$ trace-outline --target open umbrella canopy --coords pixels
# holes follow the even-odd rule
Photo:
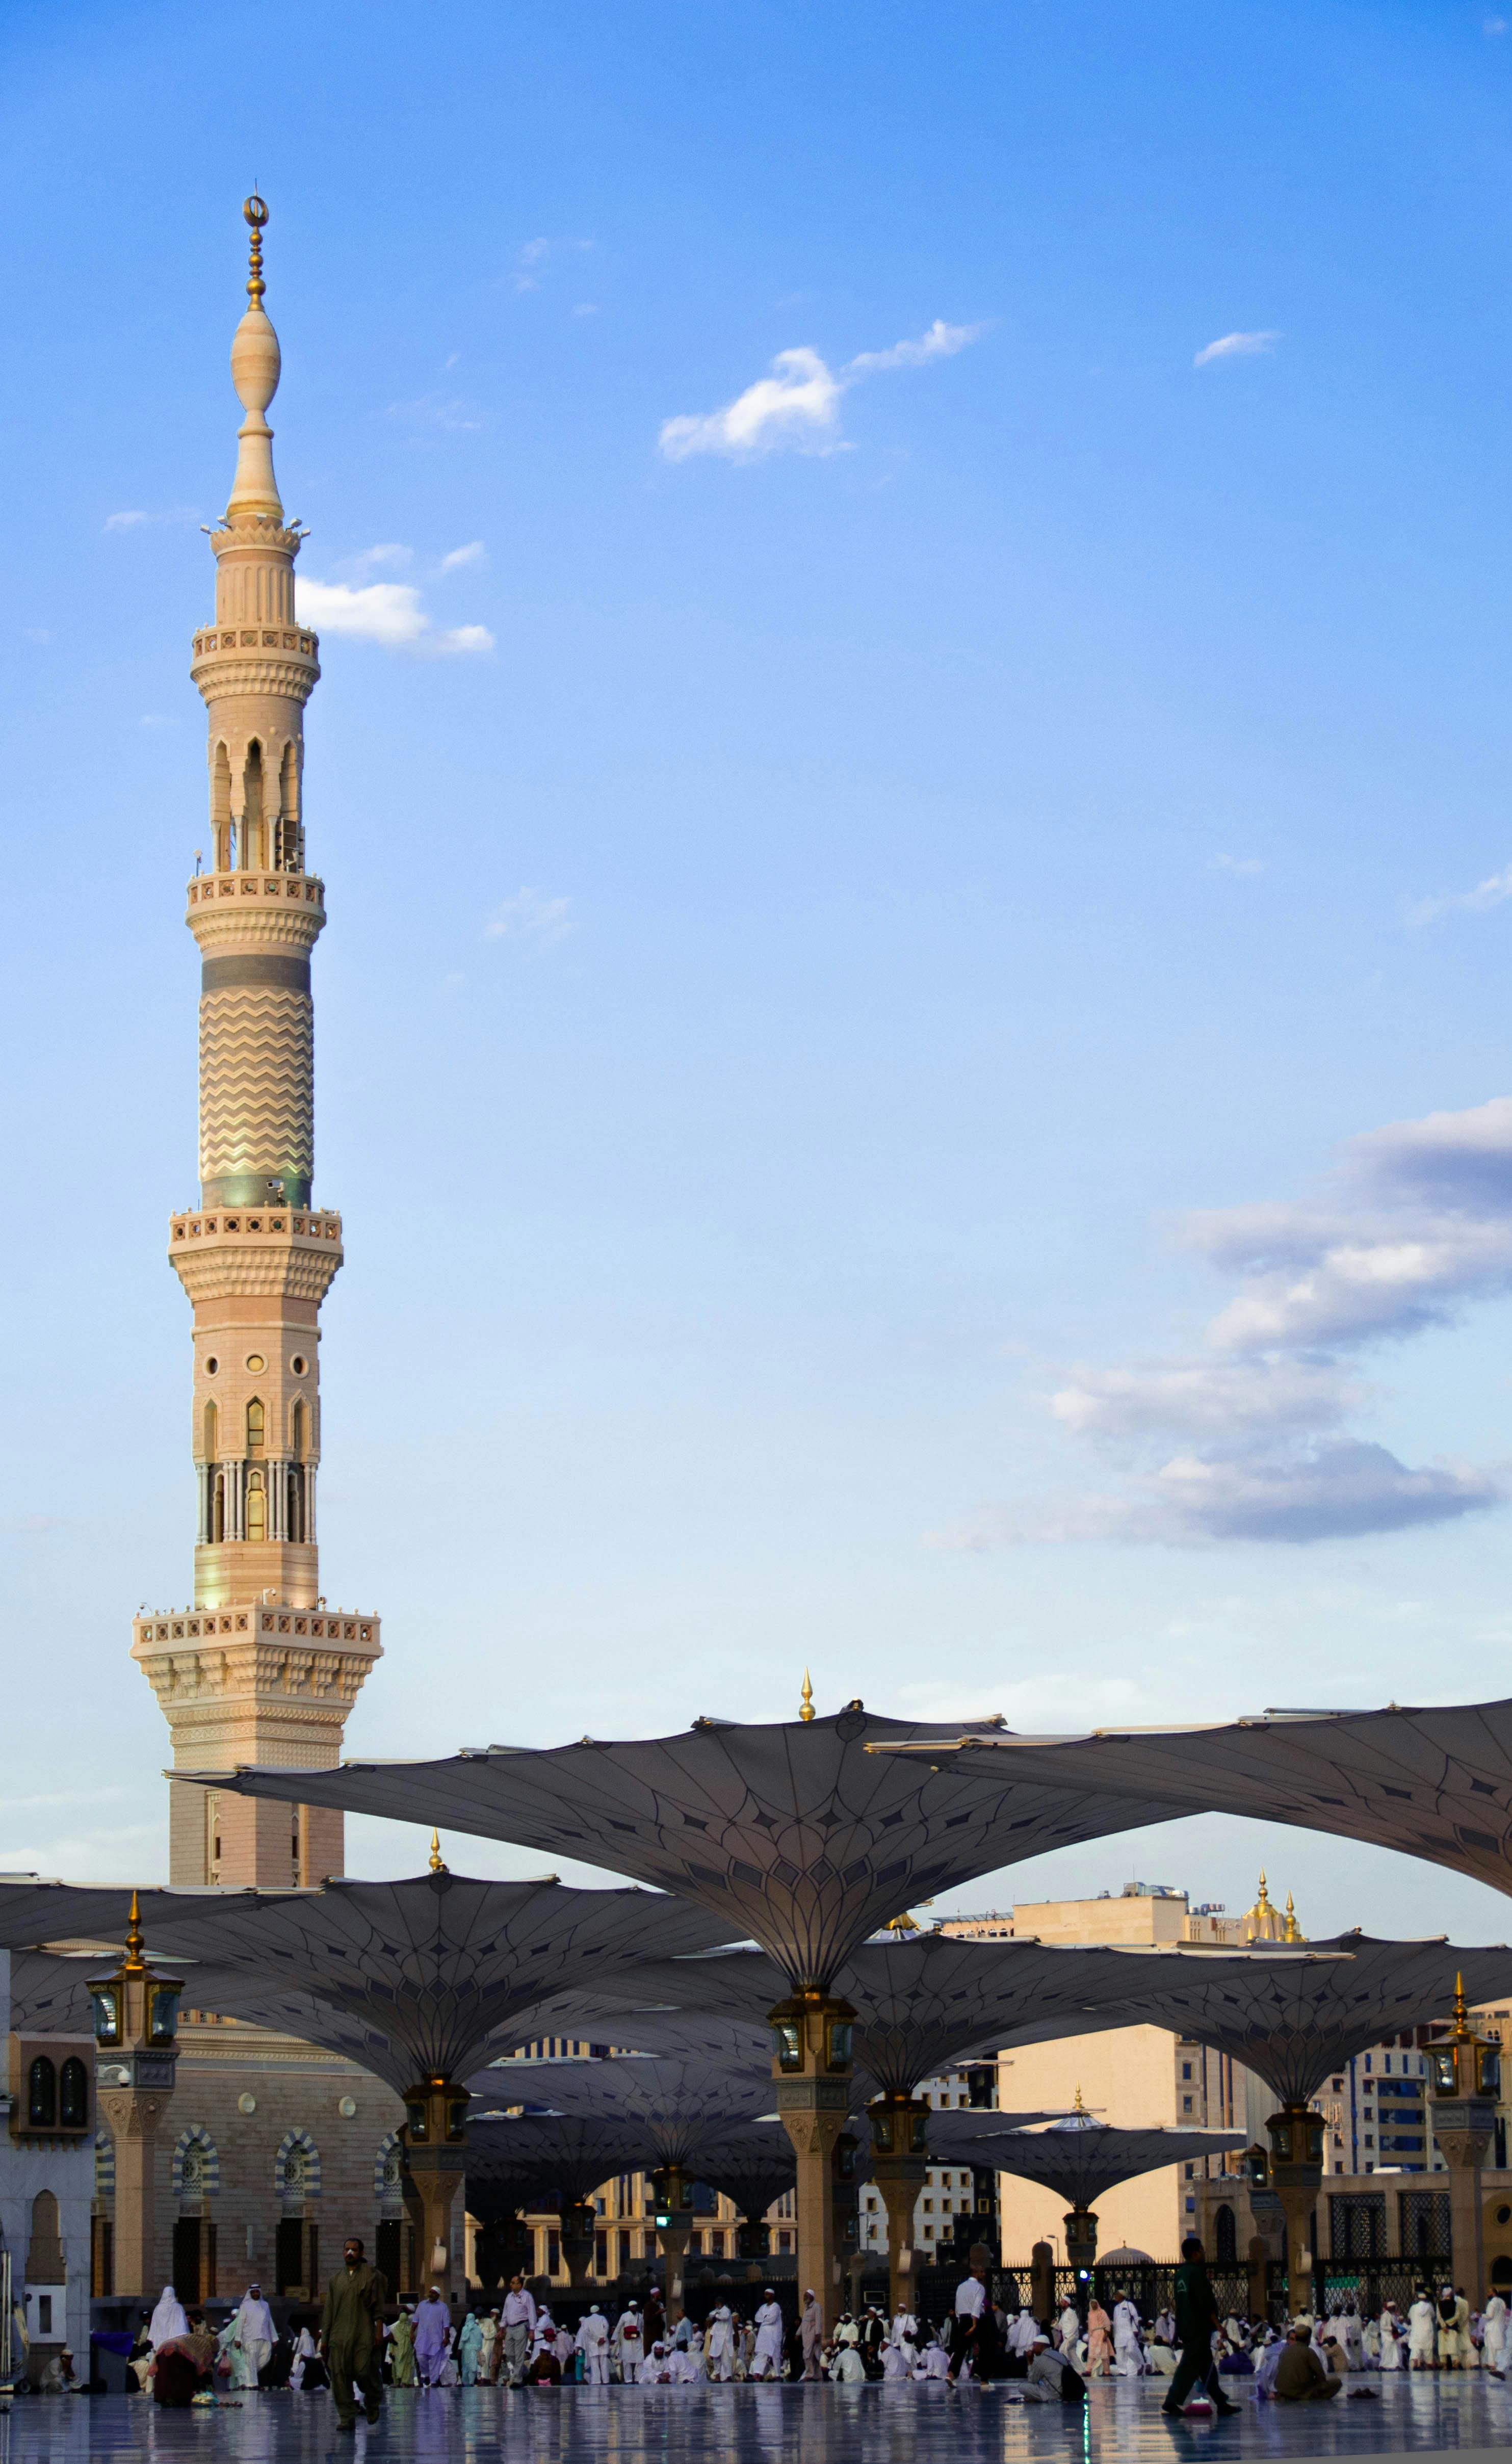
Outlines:
[[[646,2132],[652,2166],[676,2165],[695,2170],[703,2146],[718,2145],[731,2131],[771,2112],[777,2093],[770,2076],[734,2071],[702,2055],[508,2062],[475,2073],[468,2082],[480,2106],[531,2103],[554,2113],[609,2123]]]
[[[796,2162],[792,2141],[783,2125],[778,2121],[756,2121],[733,2131],[716,2143],[703,2147],[699,2157],[699,2179],[732,2200],[748,2223],[759,2223],[770,2207],[796,2182]]]
[[[1122,1791],[1132,1807],[1159,1800],[1164,1809],[1251,1815],[1390,1847],[1446,1866],[1512,1892],[1512,1699],[1474,1705],[1334,1711],[1274,1710],[1228,1724],[1063,1736],[993,1736],[964,1727],[952,1747],[931,1749],[939,1759],[1055,1788],[1078,1780],[1100,1798]],[[913,1740],[880,1740],[881,1758],[913,1759]]]
[[[240,1969],[227,1969],[209,1962],[178,1961],[173,1971],[184,1979],[186,2014],[201,2011],[273,2030],[350,2058],[402,2093],[412,2078],[405,2054],[382,2031],[293,1986],[281,1989]],[[103,1966],[100,1955],[60,1954],[46,1949],[11,1952],[11,2026],[42,2033],[89,2034],[92,2027],[92,2004],[85,1980]]]
[[[984,1942],[917,1931],[868,1942],[851,1954],[835,1972],[834,1988],[857,2013],[857,2071],[881,2090],[907,2095],[924,2080],[976,2054],[989,2056],[1009,2046],[1129,2023],[1129,1996],[1138,1995],[1140,2018],[1150,2015],[1166,1993],[1212,1993],[1227,1976],[1240,1977],[1251,1951],[1045,1945],[1032,1938]],[[782,1973],[764,1953],[738,1949],[642,1963],[622,1983],[685,2010],[756,2024],[782,1992]]]
[[[790,1990],[827,1990],[841,1962],[901,1906],[1043,1851],[1162,1818],[1170,1809],[1074,1785],[1048,1785],[1027,1771],[1006,1788],[997,1762],[977,1771],[947,1753],[943,1767],[866,1750],[870,1745],[956,1741],[963,1732],[953,1725],[899,1722],[868,1714],[858,1702],[834,1717],[757,1726],[702,1718],[683,1734],[643,1741],[593,1741],[545,1750],[493,1746],[432,1763],[346,1763],[328,1772],[256,1766],[174,1776],[260,1796],[320,1804],[477,1833],[608,1867],[701,1903],[719,1919],[725,1940],[750,1936],[776,1961]]]
[[[1170,2027],[1235,2058],[1262,2079],[1282,2103],[1306,2103],[1325,2079],[1354,2054],[1451,2013],[1458,1974],[1471,2003],[1512,1993],[1512,1949],[1458,1947],[1442,1939],[1396,1942],[1374,1939],[1357,1930],[1311,1943],[1302,1957],[1256,1947],[1235,1973],[1207,1974],[1195,1964],[1189,1983],[1177,1983],[1143,2006],[1136,1992],[1128,2000],[1129,2016]]]
[[[355,2022],[391,2048],[391,2059],[367,2061],[402,2092],[423,2078],[461,2078],[504,2030],[553,1991],[604,1976],[641,1957],[648,1946],[706,1947],[722,1929],[705,1911],[637,1888],[581,1890],[548,1880],[515,1882],[472,1880],[442,1869],[397,1881],[332,1881],[317,1890],[142,1894],[141,1912],[151,1958],[196,1960],[218,1978],[214,2007],[205,1975],[193,1987],[197,2005],[273,2024],[262,2014],[289,1995],[313,1997],[307,2035],[312,2042],[327,2044],[331,2023],[319,2011],[334,2013],[343,2032]],[[62,1936],[77,1940],[83,1929],[63,1902]],[[4,1884],[0,1884],[0,1929],[9,1929]]]
[[[956,2150],[956,2161],[1005,2170],[1037,2183],[1065,2199],[1069,2207],[1085,2210],[1120,2183],[1167,2166],[1240,2149],[1245,2144],[1243,2132],[1159,2127],[1129,2129],[1104,2124],[1093,2116],[1075,2113],[1044,2128],[986,2135],[971,2144],[971,2154]]]
[[[515,2116],[492,2110],[470,2116],[467,2167],[468,2186],[484,2181],[517,2189],[522,2201],[560,2199],[569,2204],[584,2200],[614,2175],[652,2168],[660,2160],[645,2129],[615,2118],[530,2114]]]

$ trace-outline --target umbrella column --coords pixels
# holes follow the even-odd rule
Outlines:
[[[598,2221],[598,2211],[591,2198],[561,2201],[559,2229],[561,2255],[574,2290],[581,2290],[587,2284],[595,2255]]]
[[[1089,2277],[1096,2261],[1098,2222],[1095,2212],[1079,2206],[1063,2217],[1067,2264],[1082,2277]]]
[[[110,1975],[88,1979],[97,2046],[97,2101],[110,2126],[115,2145],[116,2185],[114,2255],[116,2291],[124,2295],[145,2295],[157,2287],[155,2181],[159,2142],[175,2085],[178,2052],[176,2031],[182,1981],[156,1973],[146,1963],[135,1892],[123,1961]]]
[[[466,2172],[466,2116],[469,2092],[448,2079],[432,2077],[406,2091],[406,2120],[401,2134],[408,2173],[420,2203],[423,2220],[421,2282],[426,2288],[434,2283],[449,2303],[461,2297],[452,2280],[452,2217],[456,2197]]]
[[[1449,2170],[1452,2239],[1456,2281],[1464,2287],[1473,2307],[1479,2306],[1486,2293],[1481,2172],[1493,2140],[1500,2089],[1499,2046],[1470,2030],[1461,1979],[1457,1978],[1453,2034],[1448,2040],[1429,2048],[1432,2131]]]
[[[796,2197],[800,2292],[812,2285],[827,2325],[837,2313],[840,2268],[833,2196],[833,2159],[837,2144],[845,2127],[850,2101],[854,2011],[850,2005],[813,1990],[778,2004],[769,2014],[774,2035],[773,2076],[777,2085],[777,2111],[794,2147],[797,2171]]]
[[[1310,2305],[1312,2266],[1312,2221],[1323,2176],[1324,2126],[1323,2116],[1304,2103],[1289,2102],[1266,2123],[1271,2144],[1270,2176],[1284,2215],[1288,2306],[1294,2316]]]
[[[680,2164],[659,2167],[652,2176],[656,2205],[654,2221],[664,2259],[666,2310],[668,2323],[684,2316],[684,2273],[693,2222],[690,2186]]]
[[[890,2310],[893,2315],[912,2308],[911,2288],[914,2270],[914,2222],[918,2199],[926,2184],[929,2170],[928,2104],[910,2096],[891,2092],[867,2107],[872,2142],[872,2178],[884,2203],[887,2217]]]

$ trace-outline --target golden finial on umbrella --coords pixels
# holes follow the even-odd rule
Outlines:
[[[144,1964],[144,1938],[141,1924],[139,1895],[134,1887],[131,1899],[126,1938],[124,1967],[131,1969],[141,1969]]]
[[[813,1692],[809,1671],[805,1666],[801,1690],[800,1719],[805,1723],[812,1722],[816,1716],[813,1706]]]
[[[430,1842],[429,1860],[429,1870],[433,1873],[445,1873],[449,1870],[440,1853],[438,1831],[433,1828]]]
[[[1286,1944],[1295,1944],[1304,1940],[1296,1916],[1292,1894],[1288,1891],[1286,1903],[1285,1922],[1282,1939]]]

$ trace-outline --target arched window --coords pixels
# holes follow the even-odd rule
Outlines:
[[[28,2095],[28,2125],[33,2129],[52,2129],[56,2126],[57,2109],[57,2084],[55,2065],[49,2057],[38,2055],[30,2065]]]
[[[83,2061],[72,2056],[63,2062],[60,2075],[59,2117],[62,2127],[84,2128],[89,2121],[88,2077]]]
[[[208,1401],[205,1404],[203,1413],[202,1460],[212,1464],[216,1461],[218,1452],[218,1418],[217,1407],[213,1401]]]
[[[212,1543],[224,1542],[226,1535],[226,1483],[224,1473],[219,1473],[214,1480],[210,1522],[210,1538]]]
[[[291,1542],[302,1543],[305,1537],[303,1472],[297,1464],[288,1470],[287,1536]]]
[[[1237,2232],[1235,2212],[1228,2204],[1221,2204],[1216,2209],[1215,2219],[1216,2256],[1219,2263],[1231,2263],[1237,2260]]]
[[[249,1541],[264,1541],[267,1537],[267,1499],[261,1471],[253,1471],[250,1474],[246,1498],[246,1536]]]
[[[264,1452],[265,1435],[265,1407],[259,1398],[253,1397],[248,1402],[246,1416],[246,1451],[249,1456],[259,1456]]]
[[[299,824],[299,779],[297,751],[292,739],[284,747],[280,778],[279,862],[283,869],[297,872],[300,869]]]
[[[230,836],[230,777],[227,747],[222,741],[215,748],[211,779],[211,824],[214,870],[226,870],[232,862]]]
[[[243,778],[243,806],[244,864],[250,869],[266,869],[263,838],[264,804],[264,787],[261,746],[255,738],[248,746]]]
[[[290,1422],[290,1453],[294,1462],[302,1463],[305,1458],[305,1438],[306,1417],[303,1399],[296,1397],[292,1405]]]

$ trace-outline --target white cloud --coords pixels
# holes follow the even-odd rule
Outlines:
[[[1216,1460],[1192,1452],[1174,1456],[1152,1473],[1134,1478],[1122,1494],[1085,1494],[1058,1504],[986,1508],[937,1537],[937,1545],[972,1551],[1022,1542],[1121,1541],[1196,1545],[1227,1541],[1304,1543],[1378,1534],[1454,1520],[1502,1502],[1507,1488],[1501,1476],[1450,1464],[1412,1469],[1380,1445],[1343,1439],[1322,1442],[1283,1458]]]
[[[1223,872],[1241,877],[1253,877],[1261,874],[1265,869],[1263,861],[1253,857],[1237,857],[1227,853],[1219,853],[1210,860],[1209,869]]]
[[[544,236],[535,238],[524,244],[516,253],[514,285],[516,292],[523,294],[539,289],[551,259],[557,254],[587,252],[592,248],[592,241],[580,239],[554,241]]]
[[[105,520],[103,528],[106,533],[124,531],[145,523],[151,518],[145,511],[134,509],[113,512]]]
[[[1496,907],[1512,897],[1512,864],[1505,869],[1486,878],[1470,891],[1442,896],[1421,902],[1409,911],[1408,921],[1414,926],[1424,925],[1442,913],[1456,910],[1480,912]]]
[[[481,625],[461,627],[440,634],[431,633],[431,621],[416,586],[394,583],[376,583],[361,585],[323,583],[311,577],[296,577],[296,605],[300,620],[322,631],[373,642],[386,649],[443,655],[487,650],[493,647],[493,635]]]
[[[703,452],[748,460],[784,447],[816,453],[838,451],[840,402],[847,388],[876,373],[921,366],[954,355],[981,333],[981,326],[953,326],[937,319],[923,336],[878,352],[861,354],[835,372],[814,349],[803,345],[777,354],[769,372],[724,407],[709,414],[677,416],[665,421],[658,436],[664,457],[676,462]]]
[[[533,887],[523,887],[495,909],[484,927],[484,938],[516,937],[555,941],[563,938],[573,928],[570,897]]]
[[[351,569],[358,573],[395,568],[405,569],[413,561],[413,552],[408,546],[393,542],[377,544],[362,552],[351,561]]]
[[[447,432],[474,432],[482,429],[486,423],[478,406],[467,399],[431,393],[409,402],[389,405],[386,416],[415,430],[435,429]]]
[[[847,363],[841,375],[848,383],[871,374],[925,365],[937,359],[953,357],[983,332],[982,325],[954,326],[937,318],[924,335],[912,341],[905,340],[883,351],[860,354]]]
[[[1031,1540],[1314,1540],[1441,1522],[1501,1503],[1508,1488],[1501,1472],[1448,1463],[1414,1468],[1342,1425],[1374,1400],[1347,1355],[1447,1323],[1468,1307],[1512,1293],[1512,1096],[1385,1126],[1348,1140],[1318,1203],[1261,1202],[1190,1215],[1177,1228],[1177,1238],[1238,1286],[1207,1326],[1204,1354],[1147,1364],[1072,1368],[1046,1399],[1062,1428],[1123,1461],[1123,1486],[1051,1502],[987,1507],[945,1537],[952,1546],[980,1547]]]
[[[1313,1429],[1338,1421],[1362,1402],[1365,1390],[1331,1365],[1266,1358],[1259,1360],[1177,1360],[1132,1368],[1101,1370],[1082,1365],[1066,1373],[1066,1382],[1048,1398],[1052,1417],[1081,1436],[1126,1439],[1172,1430],[1220,1439],[1263,1430]]]
[[[484,543],[480,540],[474,540],[443,555],[439,569],[445,573],[483,562],[486,553]]]
[[[1194,354],[1194,366],[1199,368],[1221,360],[1238,357],[1268,355],[1282,337],[1278,330],[1234,331],[1218,338]]]

